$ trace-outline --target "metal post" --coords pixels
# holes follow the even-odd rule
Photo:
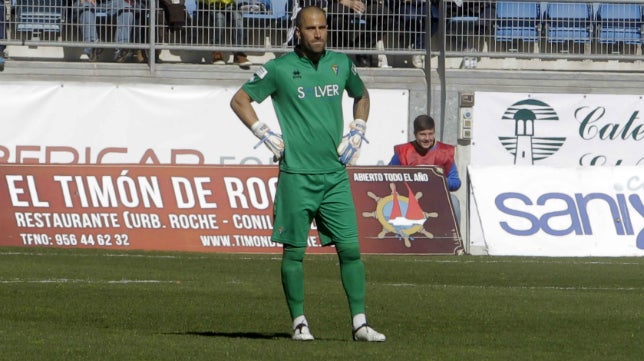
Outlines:
[[[439,23],[438,38],[440,39],[439,46],[439,50],[438,67],[437,71],[440,81],[440,90],[441,94],[440,109],[440,131],[439,140],[444,141],[446,97],[446,83],[445,74],[446,62],[445,58],[446,48],[446,19],[445,14],[447,7],[445,3],[452,0],[441,0],[439,6]]]
[[[426,95],[426,114],[430,114],[431,110],[432,99],[431,90],[432,86],[431,79],[431,24],[432,19],[431,14],[431,1],[427,0],[426,3],[425,37],[425,58],[423,70],[425,74],[426,86],[427,86]]]
[[[157,1],[153,0],[149,1],[150,7],[149,35],[149,48],[148,57],[150,72],[153,73],[156,71],[156,23]]]

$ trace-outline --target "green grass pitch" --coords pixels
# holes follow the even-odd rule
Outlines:
[[[351,342],[350,317],[340,281],[337,259],[334,255],[307,255],[305,260],[306,312],[316,341],[301,344],[290,340],[290,323],[279,280],[280,255],[211,254],[1,247],[0,252],[0,360],[141,360],[274,360],[278,361],[343,360],[494,360],[602,360],[644,360],[644,258],[539,258],[472,256],[363,256],[367,270],[367,312],[370,323],[389,338],[383,343],[372,344]]]

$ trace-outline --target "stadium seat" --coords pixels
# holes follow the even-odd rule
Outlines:
[[[603,3],[599,5],[597,13],[597,39],[600,44],[622,44],[637,45],[641,43],[642,39],[642,13],[641,6],[637,4],[613,4]]]
[[[256,0],[252,1],[244,0],[237,0],[237,3],[242,12],[245,19],[254,19],[267,20],[284,21],[289,18],[287,6],[288,7],[289,0]]]
[[[549,3],[546,8],[544,22],[546,27],[545,34],[548,43],[560,43],[569,42],[591,44],[592,24],[593,19],[592,10],[592,4],[582,3]]]
[[[536,2],[500,1],[496,2],[496,14],[494,35],[496,42],[512,42],[519,41],[537,43],[540,38],[541,21],[540,4]]]
[[[474,49],[479,50],[483,49],[482,40],[484,36],[489,35],[490,19],[492,16],[491,3],[487,3],[476,1],[464,1],[460,6],[450,2],[445,8],[446,12],[446,37],[451,48],[456,51],[468,51]],[[431,23],[438,25],[438,9],[436,9],[436,20]]]
[[[240,10],[245,21],[251,24],[247,27],[254,35],[249,34],[249,39],[264,39],[264,47],[270,47],[272,43],[281,43],[287,38],[287,33],[283,30],[287,25],[290,15],[291,0],[235,0]]]
[[[64,19],[63,16],[63,0],[16,0],[15,6],[16,32],[30,33],[34,35],[45,33],[60,33]]]

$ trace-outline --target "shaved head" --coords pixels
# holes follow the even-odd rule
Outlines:
[[[301,28],[302,22],[302,18],[310,13],[315,13],[313,12],[319,13],[326,17],[325,11],[316,6],[304,6],[299,12],[296,17],[295,24],[296,27]]]

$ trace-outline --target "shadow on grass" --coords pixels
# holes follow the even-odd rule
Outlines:
[[[292,336],[288,333],[273,333],[251,332],[223,332],[207,331],[203,332],[191,331],[185,332],[178,332],[166,333],[166,334],[195,336],[212,337],[237,338],[260,339],[268,339],[289,338]]]

